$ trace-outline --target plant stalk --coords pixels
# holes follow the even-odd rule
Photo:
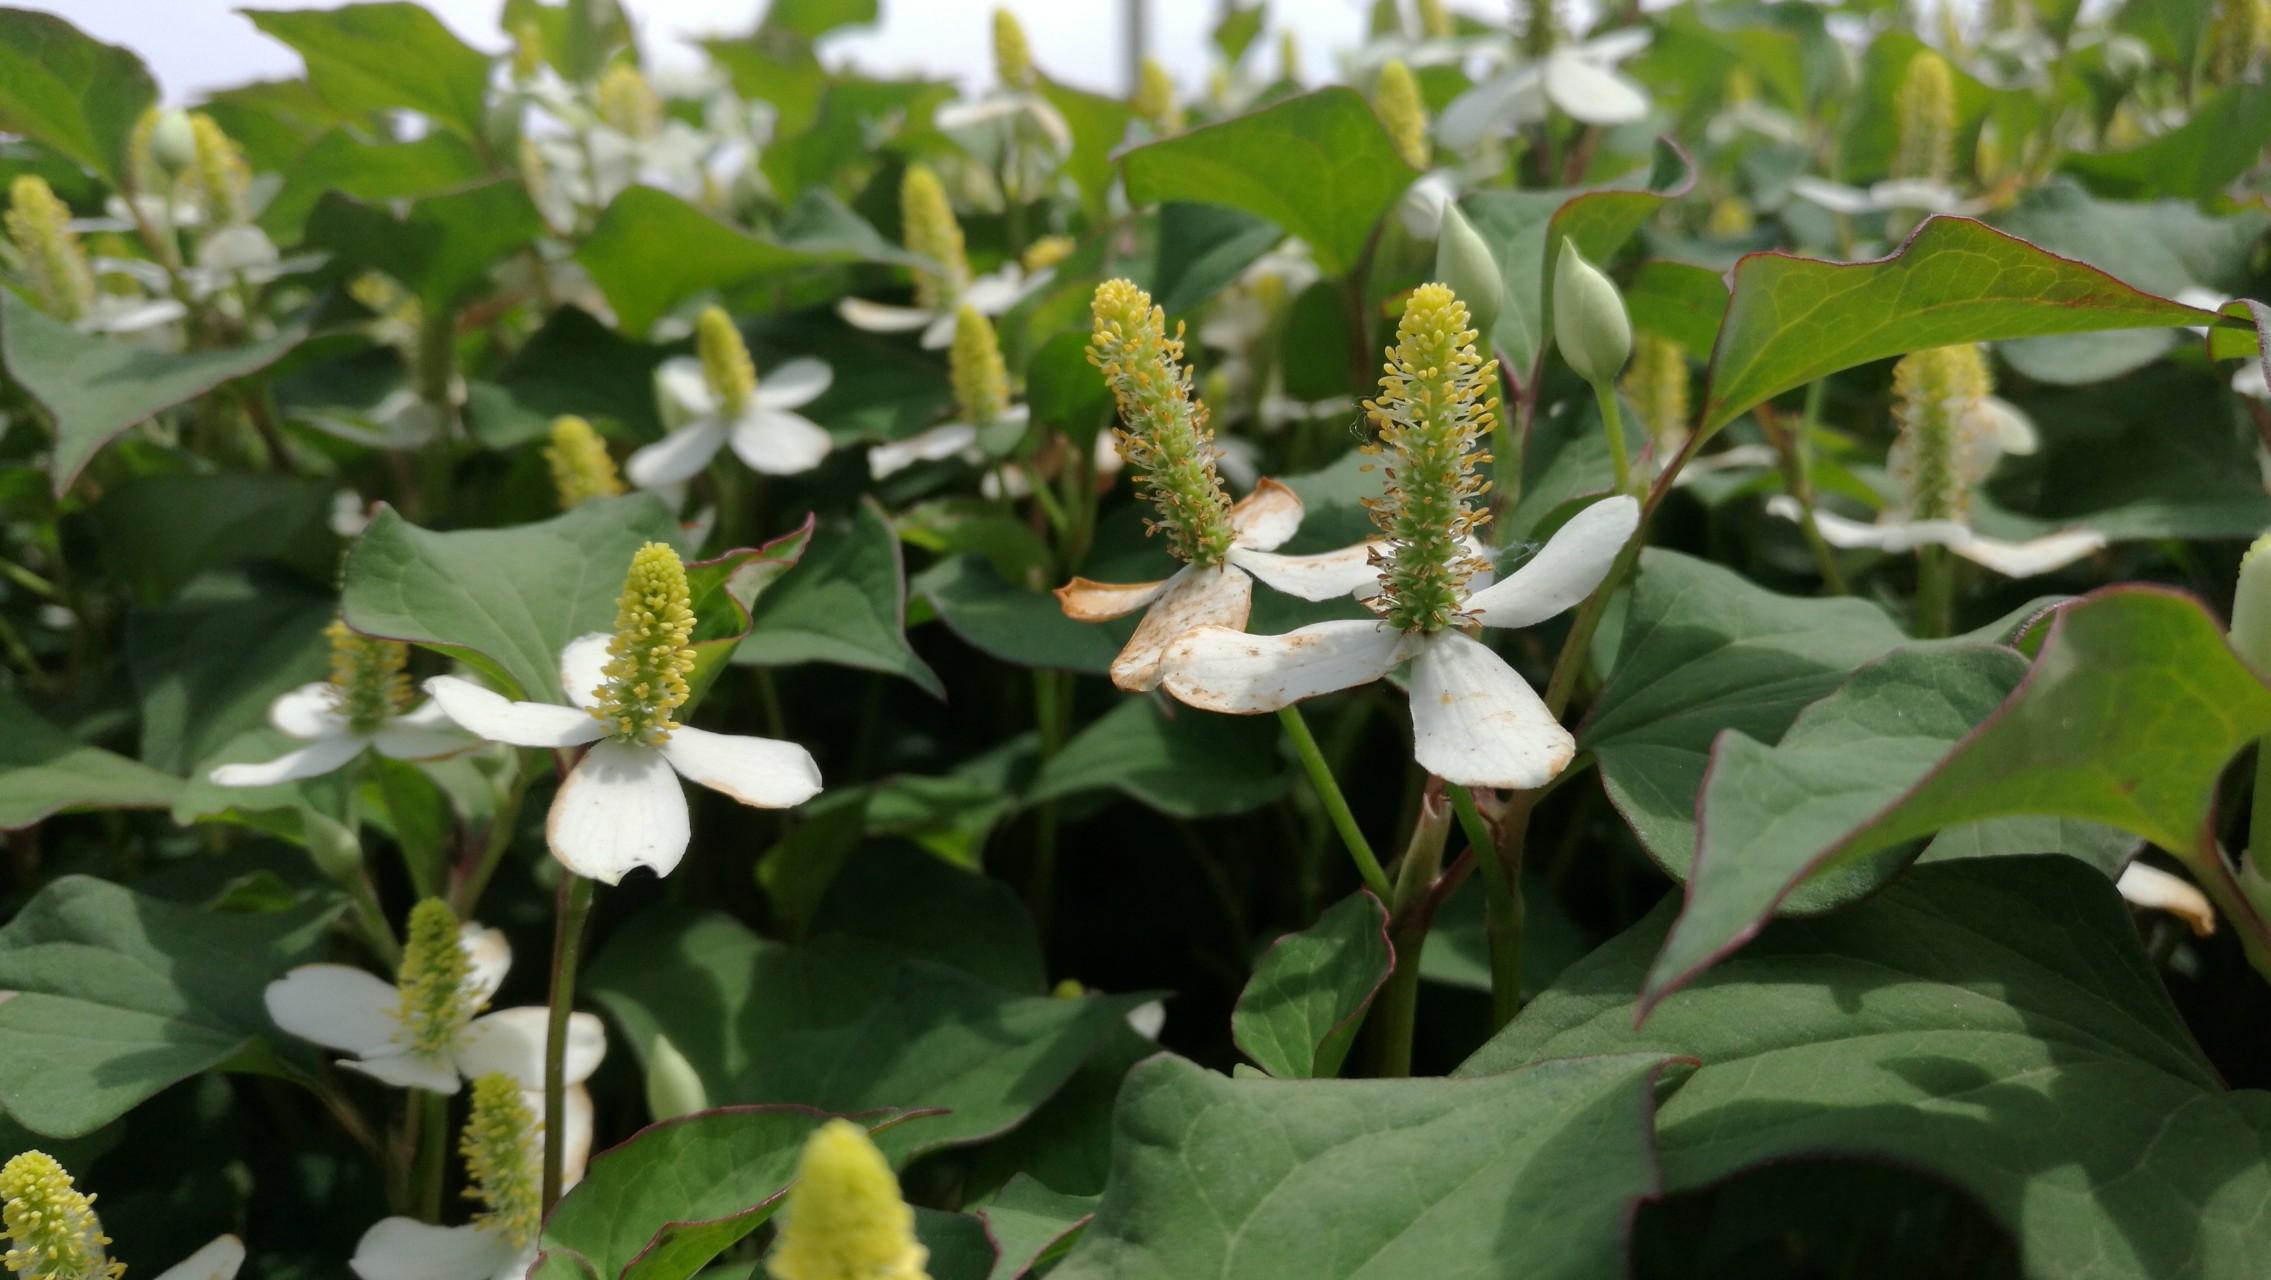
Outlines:
[[[1394,892],[1385,873],[1355,820],[1345,798],[1297,706],[1289,704],[1279,710],[1278,716],[1308,775],[1313,788],[1354,863],[1366,887],[1384,903],[1394,902]]]
[[[558,891],[556,929],[551,967],[547,1034],[544,1063],[544,1154],[542,1205],[547,1213],[560,1198],[563,1182],[565,1114],[565,1055],[584,925],[594,897],[594,881],[568,872]]]

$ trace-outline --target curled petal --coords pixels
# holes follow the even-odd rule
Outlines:
[[[1470,786],[1528,789],[1541,786],[1565,769],[1575,754],[1574,740],[1524,680],[1494,652],[1461,632],[1443,631],[1427,639],[1412,663],[1409,691],[1414,725],[1415,757],[1421,766],[1448,781]]]
[[[655,388],[664,408],[663,419],[666,423],[680,422],[713,415],[718,407],[717,397],[710,388],[700,360],[695,356],[668,357],[658,365],[654,377]]]
[[[776,809],[798,805],[818,794],[822,785],[818,765],[808,750],[798,744],[761,737],[721,734],[681,726],[659,749],[666,760],[684,778],[753,807]]]
[[[469,965],[465,988],[476,997],[478,1004],[485,1005],[499,988],[510,968],[512,957],[510,944],[502,931],[467,920],[460,928],[460,945],[467,957]]]
[[[563,1093],[563,1189],[572,1188],[585,1174],[594,1138],[594,1103],[588,1088],[579,1082],[569,1084]],[[533,1112],[541,1116],[543,1097],[541,1091],[523,1096],[530,1100]]]
[[[1950,546],[1955,553],[2006,577],[2023,578],[2049,573],[2095,553],[2108,545],[2107,537],[2093,530],[2075,529],[2056,532],[2022,542],[2011,542],[1975,534]]]
[[[282,1031],[325,1047],[359,1055],[387,1051],[401,1026],[397,1013],[402,999],[395,986],[361,969],[339,964],[310,964],[296,967],[266,987],[262,999],[271,1019]]]
[[[953,421],[906,438],[874,446],[869,450],[868,457],[871,478],[881,480],[919,462],[948,460],[975,446],[978,434],[977,426]]]
[[[1125,616],[1150,604],[1161,597],[1191,571],[1186,567],[1169,578],[1145,583],[1123,584],[1102,583],[1077,576],[1054,592],[1066,617],[1083,622],[1103,622]]]
[[[449,1061],[438,1055],[407,1052],[395,1052],[341,1060],[338,1065],[399,1087],[420,1089],[441,1094],[455,1094],[459,1087],[458,1075]]]
[[[457,1055],[458,1070],[469,1079],[492,1073],[505,1074],[527,1089],[542,1089],[549,1013],[545,1006],[524,1006],[497,1011],[474,1019],[465,1030]],[[574,1085],[589,1079],[603,1060],[607,1046],[604,1025],[596,1015],[578,1012],[570,1015],[564,1065],[566,1082]]]
[[[825,362],[809,357],[799,357],[784,362],[763,372],[753,399],[760,408],[782,410],[798,408],[825,393],[832,384],[833,371]]]
[[[2213,935],[2217,923],[2213,907],[2204,895],[2188,881],[2139,860],[2124,867],[2115,886],[2125,900],[2138,907],[2166,912],[2183,921],[2197,937]]]
[[[1229,507],[1228,518],[1238,546],[1261,551],[1272,551],[1298,532],[1304,513],[1303,503],[1293,490],[1273,478],[1259,479],[1253,491]]]
[[[599,690],[608,681],[604,669],[608,661],[612,636],[605,632],[591,632],[579,636],[562,648],[559,667],[563,688],[576,706],[588,711],[600,704]]]
[[[472,1224],[450,1227],[429,1224],[406,1217],[392,1217],[380,1220],[363,1234],[348,1265],[360,1280],[489,1280],[516,1260],[521,1251],[505,1233],[489,1231]]]
[[[1332,551],[1303,556],[1289,556],[1235,546],[1229,554],[1229,561],[1275,590],[1307,600],[1319,601],[1377,593],[1379,571],[1370,558],[1376,543],[1366,542]]]
[[[682,483],[700,472],[727,441],[727,427],[715,418],[704,417],[672,431],[660,440],[635,450],[625,462],[625,476],[636,486],[643,489],[653,489]]]
[[[337,714],[335,693],[329,683],[320,681],[302,685],[279,696],[270,706],[267,718],[274,727],[296,738],[311,739],[334,736],[346,731],[345,721]]]
[[[359,755],[367,742],[362,735],[346,732],[334,737],[320,738],[270,761],[229,764],[216,767],[208,776],[214,784],[226,787],[259,787],[318,776],[335,771]]]
[[[1893,552],[1908,551],[1923,545],[1953,545],[1970,539],[1970,531],[1960,523],[1948,520],[1915,521],[1897,520],[1865,522],[1817,509],[1814,521],[1826,542],[1840,549],[1869,548]],[[1795,521],[1802,518],[1802,506],[1790,495],[1776,495],[1768,500],[1765,508],[1768,514]]]
[[[821,427],[798,414],[781,410],[759,409],[735,424],[729,437],[732,448],[745,465],[764,475],[793,475],[817,468],[832,448],[833,438]]]
[[[926,328],[935,322],[936,314],[928,310],[878,303],[854,297],[846,297],[838,300],[837,309],[840,318],[854,327],[871,332],[907,332]]]
[[[468,680],[452,676],[438,676],[427,680],[425,688],[451,719],[471,733],[491,741],[530,747],[568,747],[594,741],[606,735],[606,726],[588,712],[576,707],[509,700]]]
[[[1169,645],[1197,627],[1224,627],[1241,632],[1249,616],[1253,580],[1247,573],[1228,564],[1205,568],[1189,567],[1177,576],[1178,580],[1147,610],[1133,635],[1112,664],[1109,672],[1116,687],[1129,692],[1149,691],[1159,684],[1162,659]]]
[[[1640,511],[1637,501],[1628,495],[1618,495],[1590,505],[1568,520],[1520,570],[1469,597],[1463,609],[1487,627],[1524,628],[1557,615],[1585,598],[1602,582],[1638,526]]]
[[[1543,88],[1548,99],[1577,121],[1597,125],[1617,125],[1645,118],[1650,104],[1644,91],[1630,80],[1569,51],[1557,51],[1546,57],[1542,75]]]
[[[597,742],[560,785],[547,819],[547,838],[554,856],[572,872],[612,885],[634,867],[644,866],[666,876],[683,857],[690,838],[689,817],[681,782],[656,748],[611,740]]]
[[[246,1259],[246,1250],[241,1240],[233,1235],[223,1235],[209,1242],[186,1259],[158,1275],[154,1280],[233,1280]]]
[[[1206,627],[1188,633],[1170,645],[1163,661],[1162,687],[1181,702],[1207,710],[1237,714],[1269,713],[1301,700],[1378,680],[1397,664],[1406,652],[1406,635],[1377,621],[1350,620],[1318,623],[1278,636],[1258,636],[1223,627]]]
[[[1014,263],[1000,269],[977,277],[962,291],[959,301],[990,317],[1006,312],[1019,303],[1026,295],[1050,279],[1050,272],[1039,272],[1028,278]],[[953,319],[951,314],[946,317],[950,339]]]

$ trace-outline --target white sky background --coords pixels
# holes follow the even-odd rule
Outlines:
[[[214,90],[254,80],[297,76],[303,70],[296,53],[257,31],[238,8],[336,8],[343,0],[14,0],[20,4],[60,15],[101,40],[130,47],[152,68],[169,103],[191,102]],[[920,73],[981,85],[991,77],[990,16],[995,0],[881,0],[881,21],[873,27],[848,29],[822,43],[823,58],[832,65],[852,64],[877,75]],[[1038,65],[1059,80],[1106,92],[1123,91],[1123,0],[1005,0],[1026,28]],[[638,29],[649,67],[678,68],[699,64],[700,52],[684,43],[687,37],[743,33],[753,27],[767,0],[620,0]],[[1334,76],[1336,55],[1361,40],[1370,0],[1269,0],[1266,41],[1290,27],[1299,38],[1307,80],[1320,81]],[[1203,85],[1212,57],[1211,36],[1220,0],[1151,0],[1151,48],[1187,91]],[[426,5],[474,47],[493,52],[507,47],[497,21],[503,0],[422,0]],[[1506,0],[1458,0],[1450,7],[1482,16],[1503,16]],[[1274,66],[1274,42],[1254,54]]]

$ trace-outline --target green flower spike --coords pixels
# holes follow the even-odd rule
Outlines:
[[[1034,66],[1025,32],[1009,8],[997,6],[992,15],[992,36],[997,78],[1004,87],[1018,89],[1030,87],[1034,79]]]
[[[404,1027],[410,1048],[419,1053],[440,1054],[453,1048],[467,1025],[480,1010],[478,996],[468,985],[471,961],[462,943],[460,923],[446,902],[431,897],[416,904],[409,917],[406,940],[396,982],[400,998],[397,1017]]]
[[[473,1215],[475,1224],[524,1247],[534,1240],[541,1224],[542,1128],[518,1082],[503,1074],[490,1072],[472,1082],[470,1116],[460,1135],[459,1151],[465,1162],[467,1185],[462,1194],[483,1206]]]
[[[1896,94],[1894,107],[1898,125],[1897,144],[1893,171],[1895,177],[1947,183],[1952,175],[1956,120],[1956,104],[1952,69],[1939,54],[1927,48],[1916,53],[1909,62]]]
[[[10,1247],[0,1258],[8,1273],[47,1280],[115,1280],[125,1272],[124,1264],[109,1260],[105,1249],[110,1243],[93,1208],[96,1197],[76,1191],[72,1177],[50,1155],[34,1150],[15,1155],[0,1170],[0,1196],[5,1198],[4,1221],[6,1239]]]
[[[753,360],[739,331],[723,308],[709,306],[701,312],[696,325],[697,350],[706,384],[729,418],[740,416],[757,390],[757,375]]]
[[[694,623],[686,574],[677,552],[664,543],[648,543],[634,555],[617,607],[616,626],[592,714],[608,726],[617,740],[659,747],[678,726],[671,714],[690,697],[685,677],[694,669],[695,655],[688,643]]]
[[[1192,396],[1190,371],[1181,362],[1184,349],[1181,327],[1169,338],[1163,310],[1153,305],[1150,295],[1122,278],[1100,284],[1092,299],[1093,327],[1088,359],[1103,372],[1125,427],[1116,434],[1122,455],[1138,474],[1137,484],[1155,504],[1159,517],[1146,525],[1150,532],[1166,531],[1173,555],[1200,567],[1220,565],[1234,542],[1227,497],[1217,471],[1217,451],[1207,425],[1207,408]]]
[[[85,317],[94,303],[95,285],[85,254],[69,224],[71,213],[45,180],[31,173],[17,176],[10,185],[10,205],[5,217],[6,230],[19,255],[29,289],[42,310],[62,321],[75,322]]]
[[[403,643],[360,634],[336,618],[324,631],[330,645],[329,686],[335,710],[351,729],[365,733],[373,732],[388,719],[409,709],[414,694],[406,670],[409,650]]]
[[[948,307],[968,286],[970,279],[963,234],[936,173],[924,164],[909,165],[901,184],[901,211],[906,249],[943,267],[943,274],[926,271],[915,272],[917,307],[934,312]]]
[[[782,1209],[785,1221],[766,1267],[771,1280],[927,1280],[927,1251],[915,1238],[913,1212],[904,1201],[887,1161],[859,1125],[835,1118],[814,1131],[804,1147],[796,1177]]]
[[[561,508],[565,511],[595,499],[622,495],[625,488],[604,442],[586,419],[568,414],[554,420],[550,435],[550,445],[544,451]]]
[[[1138,84],[1131,105],[1137,115],[1151,125],[1155,132],[1164,135],[1180,132],[1184,123],[1182,112],[1176,100],[1175,86],[1165,67],[1154,58],[1147,56],[1142,61]]]
[[[1427,170],[1432,157],[1428,137],[1427,112],[1411,70],[1399,59],[1391,59],[1381,68],[1375,92],[1374,109],[1398,153],[1412,169]]]
[[[1985,359],[1975,343],[1912,352],[1896,363],[1893,382],[1899,433],[1887,463],[1902,485],[1910,519],[1962,521],[1968,513],[1973,487],[1982,480],[1994,460],[1993,443],[1977,410],[1991,390]]]
[[[958,308],[950,358],[950,373],[957,406],[963,421],[975,426],[983,426],[1000,419],[1009,407],[1008,375],[995,332],[990,322],[973,307],[966,304]]]

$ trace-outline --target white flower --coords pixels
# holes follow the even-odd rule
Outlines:
[[[1895,553],[1912,550],[1923,545],[1945,545],[1950,551],[2007,577],[2024,578],[2052,572],[2106,547],[2108,540],[2102,533],[2085,529],[2062,530],[2019,543],[1981,535],[1961,521],[1888,518],[1872,523],[1856,520],[1827,511],[1816,510],[1815,523],[1825,541],[1838,548],[1872,548]],[[1802,519],[1802,508],[1795,498],[1787,494],[1771,497],[1766,505],[1767,513],[1790,520]]]
[[[625,477],[644,490],[681,484],[701,471],[722,447],[729,446],[751,470],[770,475],[792,475],[816,468],[833,446],[828,432],[794,410],[823,395],[832,383],[832,370],[818,359],[798,358],[784,362],[759,381],[739,414],[729,413],[720,397],[708,385],[700,359],[683,355],[663,361],[654,378],[666,421],[684,419],[661,440],[638,449],[625,462]]]
[[[264,1002],[275,1025],[296,1036],[350,1055],[338,1064],[396,1086],[454,1095],[460,1079],[494,1072],[508,1075],[527,1089],[541,1089],[549,1012],[544,1006],[524,1006],[473,1016],[432,1032],[443,1041],[438,1048],[419,1048],[403,988],[349,965],[319,963],[295,967],[265,989]],[[468,922],[459,929],[459,944],[467,959],[463,983],[452,1007],[468,1016],[482,1007],[500,986],[512,960],[510,948],[501,932]],[[595,1014],[571,1014],[565,1059],[567,1083],[582,1084],[596,1069],[606,1049],[605,1029]]]
[[[1541,786],[1565,768],[1575,753],[1574,739],[1525,681],[1499,655],[1463,630],[1448,628],[1431,633],[1399,631],[1383,621],[1330,621],[1277,636],[1254,636],[1221,626],[1203,626],[1174,640],[1163,655],[1161,687],[1190,706],[1237,714],[1269,713],[1298,701],[1379,680],[1407,658],[1412,661],[1409,688],[1417,763],[1447,781],[1463,785],[1526,789]],[[1510,629],[1530,626],[1554,616],[1587,597],[1604,578],[1639,524],[1639,505],[1631,496],[1619,495],[1593,504],[1574,516],[1516,573],[1468,595],[1458,613],[1481,626]]]
[[[935,309],[878,303],[855,297],[843,297],[837,304],[838,315],[847,323],[864,331],[889,333],[922,330],[921,345],[926,349],[945,349],[952,341],[958,308],[967,304],[989,319],[1013,308],[1031,292],[1043,286],[1052,274],[1044,270],[1029,277],[1017,264],[1009,264],[996,271],[973,279],[969,285]]]
[[[358,727],[340,687],[332,682],[312,682],[281,695],[270,706],[268,718],[273,727],[307,744],[267,762],[226,764],[211,770],[209,781],[224,787],[268,786],[333,772],[359,757],[366,748],[396,760],[423,760],[449,755],[474,745],[472,740],[454,726],[435,703],[428,702],[400,714],[386,713],[365,727]],[[389,641],[363,640],[364,645],[390,645]]]
[[[1651,104],[1644,89],[1612,68],[1647,46],[1651,37],[1646,30],[1634,28],[1555,48],[1540,60],[1509,69],[1472,87],[1448,104],[1435,126],[1436,137],[1449,149],[1464,152],[1546,117],[1550,103],[1581,123],[1606,126],[1633,122],[1645,118]]]
[[[1171,644],[1196,628],[1222,629],[1243,639],[1255,578],[1285,593],[1316,602],[1355,594],[1377,581],[1369,542],[1311,556],[1283,556],[1273,551],[1299,531],[1304,506],[1293,490],[1267,477],[1227,512],[1235,540],[1224,563],[1204,567],[1187,564],[1166,580],[1116,585],[1077,577],[1054,591],[1066,616],[1084,622],[1109,621],[1146,608],[1142,621],[1109,670],[1115,686],[1128,691],[1148,691],[1159,686],[1163,661]]]
[[[1041,95],[1032,91],[998,89],[982,97],[940,107],[933,113],[933,125],[940,130],[948,132],[999,126],[1014,130],[1020,123],[1030,123],[1059,156],[1069,154],[1073,144],[1070,128],[1060,113]]]
[[[982,464],[987,456],[978,446],[981,429],[996,430],[1020,439],[1030,418],[1029,405],[1011,404],[992,423],[982,424],[960,420],[948,422],[908,437],[873,446],[867,455],[872,479],[881,480],[916,463],[960,458],[974,464]]]
[[[2206,897],[2188,881],[2141,861],[2131,861],[2120,873],[2115,886],[2121,897],[2135,907],[2165,912],[2184,922],[2196,936],[2205,937],[2213,934],[2216,926],[2215,910]]]
[[[666,876],[681,861],[690,840],[689,815],[680,777],[757,808],[788,808],[808,800],[822,789],[817,763],[802,745],[759,737],[721,734],[677,725],[659,745],[610,737],[611,726],[593,714],[607,680],[609,634],[592,632],[573,641],[561,653],[561,676],[575,706],[511,701],[466,679],[448,676],[430,678],[425,686],[452,720],[480,737],[513,745],[554,748],[591,746],[560,785],[546,822],[553,854],[574,873],[613,885],[637,865]]]

